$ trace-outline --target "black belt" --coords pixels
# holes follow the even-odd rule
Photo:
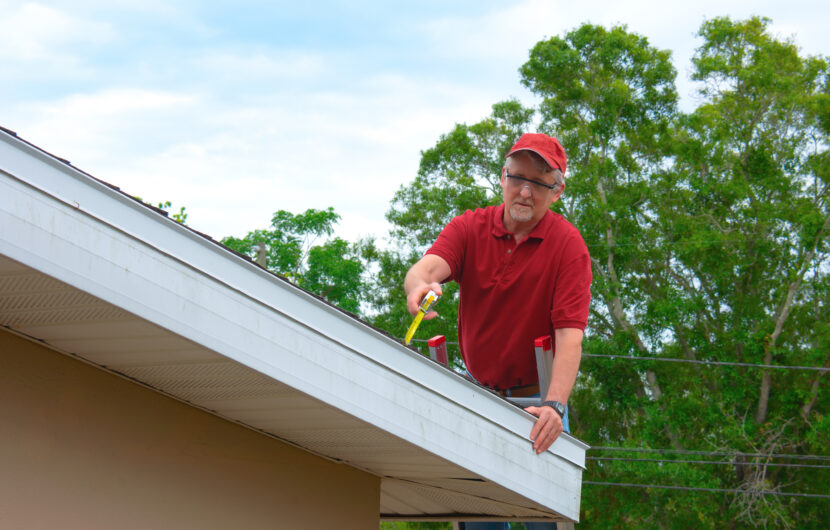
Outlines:
[[[540,394],[539,383],[535,383],[530,385],[516,386],[505,389],[495,389],[496,392],[502,396],[507,397],[532,397]]]

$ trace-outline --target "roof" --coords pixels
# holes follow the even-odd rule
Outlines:
[[[381,478],[380,515],[389,519],[578,519],[586,444],[564,433],[545,454],[535,455],[527,438],[535,419],[516,406],[397,342],[392,338],[213,241],[2,129],[0,133],[0,326],[204,410],[323,457],[362,469]]]

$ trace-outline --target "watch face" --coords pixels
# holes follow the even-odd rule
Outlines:
[[[550,406],[562,417],[564,417],[565,411],[565,406],[563,403],[554,401],[547,401],[543,403],[546,405]]]

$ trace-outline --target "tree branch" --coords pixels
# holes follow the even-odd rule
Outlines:
[[[806,272],[815,255],[819,244],[824,237],[824,233],[830,225],[830,215],[825,220],[814,241],[811,249],[801,261],[798,267],[796,276],[788,287],[786,296],[777,310],[775,317],[775,326],[772,334],[768,335],[764,343],[764,364],[772,364],[773,353],[777,340],[790,313],[792,302]],[[762,377],[759,400],[755,417],[756,423],[763,423],[766,419],[771,383],[771,374],[769,370],[764,370]]]

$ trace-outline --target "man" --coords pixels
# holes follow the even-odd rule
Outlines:
[[[432,247],[407,273],[404,284],[409,312],[416,315],[421,300],[430,289],[441,295],[441,283],[452,279],[460,284],[459,322],[458,327],[460,348],[467,370],[474,379],[506,396],[520,397],[538,395],[539,391],[533,344],[539,336],[552,335],[554,342],[554,359],[550,385],[542,406],[524,409],[538,418],[529,436],[537,454],[547,450],[567,426],[567,402],[578,371],[583,335],[587,320],[592,275],[588,251],[578,230],[549,207],[560,198],[565,187],[566,155],[557,139],[543,134],[524,134],[507,154],[501,177],[504,204],[466,212],[455,218],[445,227]],[[424,318],[433,318],[438,314],[431,310]]]

